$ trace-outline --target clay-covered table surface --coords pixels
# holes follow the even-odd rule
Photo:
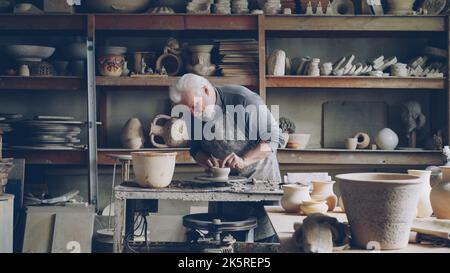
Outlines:
[[[301,223],[306,217],[305,215],[286,213],[281,206],[265,206],[265,210],[267,213],[272,225],[276,232],[279,240],[282,252],[302,252],[294,243],[292,239],[292,236],[294,232],[294,223]],[[371,253],[375,252],[382,253],[450,253],[450,248],[446,247],[439,247],[427,244],[414,244],[410,243],[407,248],[399,250],[379,251],[365,250],[353,248],[344,250],[336,251],[336,253]],[[327,215],[337,218],[340,222],[347,222],[347,218],[344,212],[335,211],[327,213]]]

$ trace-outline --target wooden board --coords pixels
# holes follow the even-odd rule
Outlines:
[[[323,137],[322,139],[324,148],[344,148],[345,144],[344,140],[347,138],[352,137],[358,132],[367,132],[371,138],[375,137],[379,130],[387,127],[387,104],[383,102],[361,102],[339,101],[331,101],[323,104]]]

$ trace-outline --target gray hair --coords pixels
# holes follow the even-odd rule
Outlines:
[[[198,94],[203,86],[212,86],[210,82],[205,78],[195,74],[189,73],[183,75],[175,84],[170,87],[169,94],[171,101],[175,103],[179,103],[182,98],[182,94],[185,92],[192,91]]]

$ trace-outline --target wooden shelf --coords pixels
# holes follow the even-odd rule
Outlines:
[[[170,86],[177,81],[180,77],[111,77],[97,76],[96,79],[97,86],[122,87],[140,87],[163,86]],[[215,77],[206,77],[214,84],[221,85],[233,83],[234,84],[238,84],[246,86],[256,86],[258,83],[256,76],[252,77],[229,77],[217,76]]]
[[[29,150],[7,149],[3,149],[3,157],[21,158],[25,159],[26,164],[49,165],[82,165],[87,163],[87,151],[83,150]]]
[[[33,76],[29,77],[11,76],[0,76],[0,90],[80,90],[83,86],[83,79],[78,77],[47,77]]]
[[[406,166],[428,166],[432,165],[439,166],[443,164],[444,160],[441,151],[409,151],[397,150],[393,151],[371,150],[360,150],[352,151],[341,149],[319,149],[305,150],[283,149],[278,149],[278,157],[280,164],[302,164],[325,165],[368,165],[389,166],[393,165]]]
[[[147,30],[151,31],[158,30],[256,30],[258,26],[257,16],[251,15],[219,15],[215,14],[207,15],[179,14],[171,14],[167,15],[157,14],[95,14],[95,26],[96,30]]]
[[[409,77],[410,78],[392,77],[380,77],[358,76],[322,76],[318,77],[310,76],[267,76],[266,81],[267,87],[282,87],[305,88],[345,88],[350,89],[354,88],[375,89],[438,89],[443,90],[445,87],[445,79],[441,78]]]
[[[157,148],[148,148],[136,150],[127,149],[113,148],[98,148],[98,164],[103,165],[112,165],[115,161],[107,156],[111,154],[122,155],[128,155],[132,152],[137,151],[141,152],[144,151],[172,152],[177,152],[176,163],[179,164],[195,164],[195,161],[191,157],[188,148],[169,148],[165,149]]]
[[[293,15],[288,16],[276,15],[272,16],[265,16],[265,27],[267,31],[365,31],[407,32],[428,31],[441,32],[445,31],[445,16],[375,16],[365,15],[351,16],[315,16]]]
[[[28,15],[6,14],[0,14],[0,30],[27,30],[25,31],[34,30],[53,30],[76,31],[85,31],[87,26],[87,16],[82,14],[64,15],[49,14],[43,15]]]

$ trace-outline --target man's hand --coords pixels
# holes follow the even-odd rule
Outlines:
[[[221,163],[222,162],[218,159],[212,156],[209,156],[202,152],[198,152],[195,158],[198,164],[207,169],[215,167],[220,167]]]
[[[245,160],[234,153],[232,153],[230,154],[224,158],[221,164],[221,167],[229,167],[235,169],[242,169],[247,166]]]

